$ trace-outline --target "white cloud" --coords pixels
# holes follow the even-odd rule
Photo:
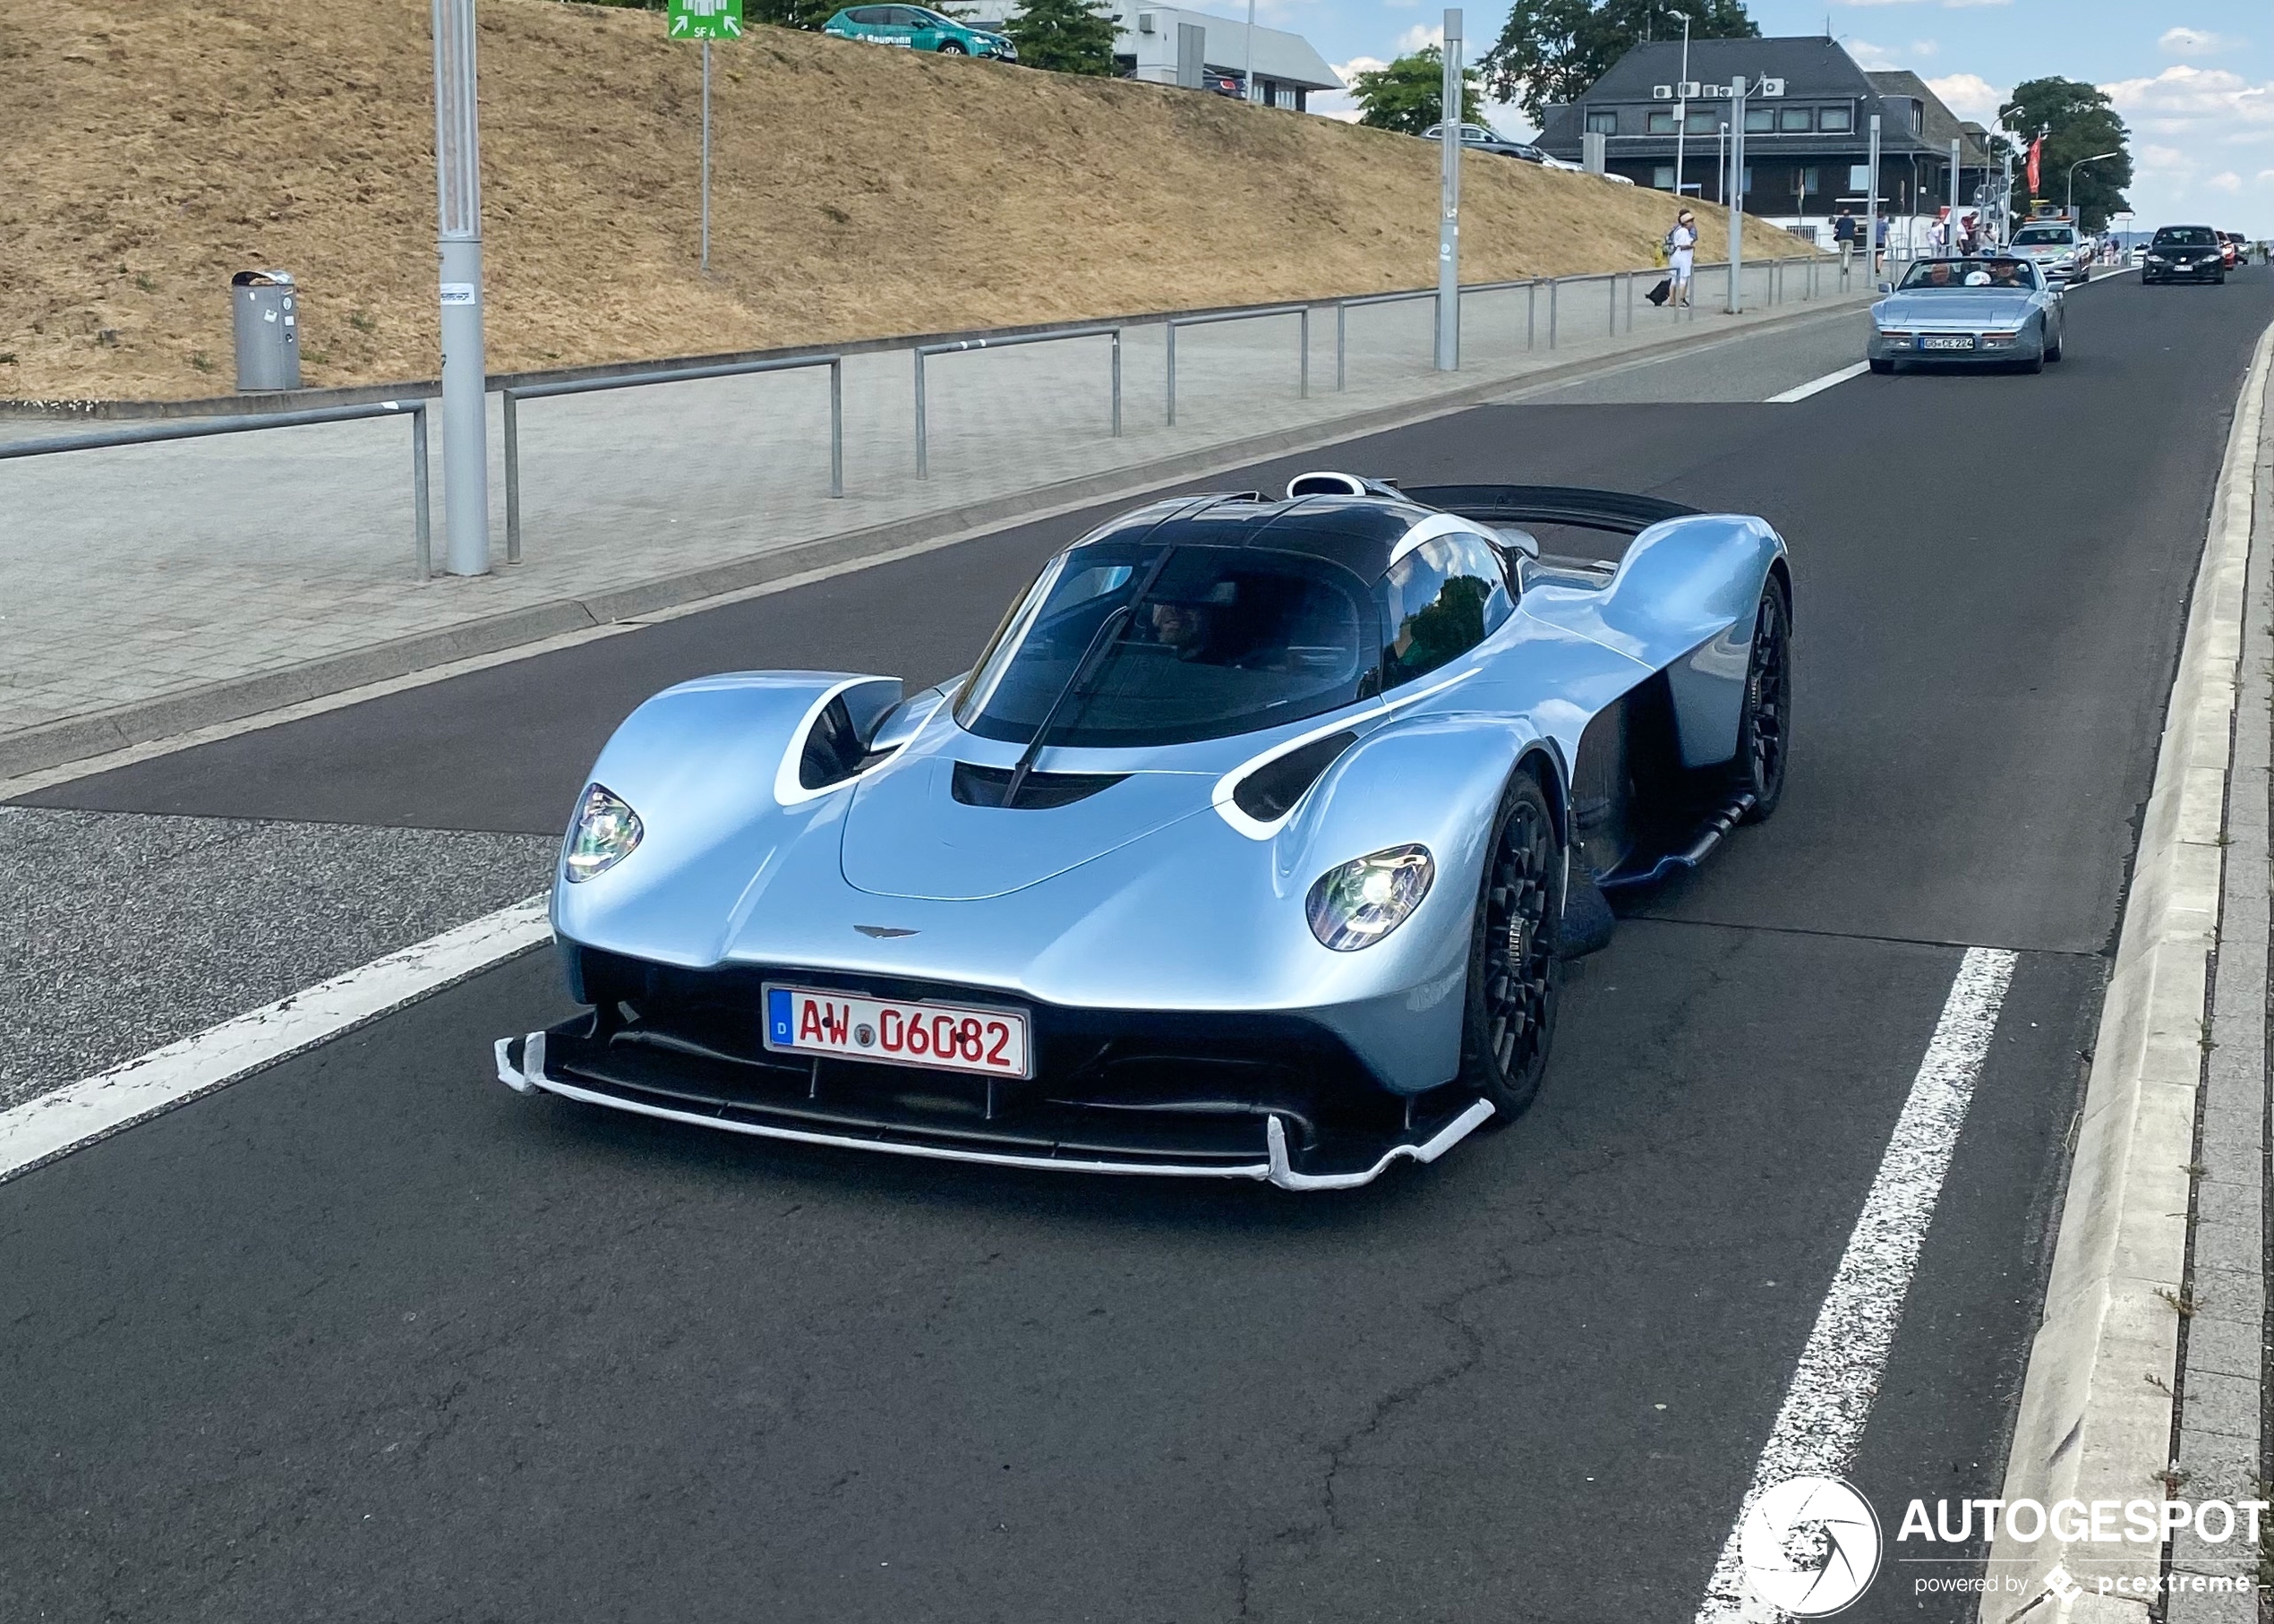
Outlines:
[[[1892,47],[1883,46],[1849,35],[1838,41],[1866,72],[1891,71],[1901,66]]]
[[[2159,48],[2168,54],[2185,56],[2205,56],[2236,47],[2245,43],[2241,39],[2187,26],[2175,26],[2165,32],[2158,40]]]
[[[2136,133],[2150,136],[2190,136],[2198,141],[2274,132],[2274,86],[2254,84],[2234,72],[2183,65],[2169,67],[2155,76],[2109,82],[2099,86]]]
[[[1441,22],[1435,25],[1415,24],[1408,28],[1398,38],[1397,49],[1399,55],[1406,55],[1432,47],[1442,47],[1444,31]]]
[[[1930,38],[1911,41],[1910,47],[1911,55],[1917,57],[1929,57],[1938,54],[1940,48],[1937,41]]]
[[[2005,101],[2004,93],[1976,73],[1962,73],[1927,80],[1928,86],[1961,118],[1993,126],[1997,110]]]
[[[2210,177],[2204,184],[2210,188],[2229,194],[2239,194],[2243,188],[2241,177],[2233,171],[2225,171]]]
[[[1306,102],[1308,111],[1312,114],[1348,123],[1356,123],[1361,112],[1350,92],[1345,90],[1337,91],[1317,91],[1309,96]],[[1338,78],[1347,87],[1360,73],[1376,71],[1387,65],[1383,60],[1360,55],[1346,62],[1330,64]]]

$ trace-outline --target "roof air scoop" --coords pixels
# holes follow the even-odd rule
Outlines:
[[[1288,500],[1317,495],[1361,496],[1368,493],[1368,483],[1355,475],[1332,471],[1319,471],[1299,474],[1289,482],[1286,493]]]

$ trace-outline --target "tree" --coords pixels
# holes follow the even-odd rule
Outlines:
[[[1004,30],[1016,46],[1022,64],[1053,71],[1095,76],[1112,76],[1116,72],[1115,53],[1116,28],[1110,15],[1093,0],[1025,0],[1019,13],[1004,24]]]
[[[2041,131],[2046,138],[2041,150],[2039,198],[2058,204],[2067,203],[2069,167],[2096,154],[2114,152],[2118,156],[2076,169],[2074,195],[2083,230],[2100,231],[2113,215],[2130,209],[2122,191],[2133,178],[2128,143],[2129,132],[2105,93],[2093,85],[2055,76],[2026,81],[2014,89],[2001,122],[2023,156],[2016,167],[2014,208],[2026,215],[2031,199],[2025,170],[2026,148]]]
[[[1757,38],[1760,33],[1740,0],[1517,0],[1496,42],[1483,58],[1486,83],[1497,101],[1517,101],[1534,123],[1543,123],[1547,107],[1576,100],[1634,46],[1653,38],[1680,38],[1682,17],[1689,18],[1691,38]]]
[[[1440,122],[1444,61],[1440,48],[1432,46],[1397,59],[1382,68],[1360,72],[1352,81],[1350,89],[1362,110],[1361,124],[1416,135]],[[1475,83],[1475,70],[1466,70],[1460,122],[1482,122],[1482,99]]]

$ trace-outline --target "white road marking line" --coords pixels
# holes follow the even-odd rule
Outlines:
[[[1768,397],[1768,404],[1791,404],[1801,401],[1868,371],[1869,362],[1859,362],[1779,394]]]
[[[1973,947],[1965,953],[1902,1110],[1798,1365],[1697,1612],[1697,1624],[1782,1620],[1784,1614],[1749,1597],[1743,1579],[1740,1540],[1746,1512],[1764,1492],[1799,1475],[1838,1476],[1850,1466],[1876,1397],[1920,1251],[2017,960],[2013,951]]]
[[[437,992],[548,939],[546,897],[539,894],[0,1114],[0,1181],[4,1181]]]

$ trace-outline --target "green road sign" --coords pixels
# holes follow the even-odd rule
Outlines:
[[[739,38],[742,31],[742,0],[668,0],[668,38],[678,39]]]

